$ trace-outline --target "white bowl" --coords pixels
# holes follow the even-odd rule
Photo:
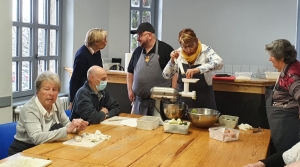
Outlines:
[[[266,78],[267,79],[278,79],[280,74],[280,72],[265,72]]]
[[[236,79],[245,79],[248,80],[246,79],[250,80],[252,76],[252,72],[235,72],[235,75]]]

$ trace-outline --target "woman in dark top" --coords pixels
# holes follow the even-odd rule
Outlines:
[[[79,48],[75,55],[75,57],[73,67],[73,71],[69,84],[70,100],[69,111],[72,107],[72,103],[76,93],[81,86],[83,86],[84,83],[87,79],[87,75],[86,75],[89,68],[94,65],[99,65],[97,66],[103,67],[103,64],[100,50],[105,48],[105,47],[107,43],[107,37],[108,33],[102,29],[97,28],[93,28],[87,32],[85,40],[85,44]]]

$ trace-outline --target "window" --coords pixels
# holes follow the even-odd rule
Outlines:
[[[150,23],[155,27],[154,23],[155,5],[155,0],[131,0],[131,4],[130,7],[131,11],[130,16],[130,30],[136,30],[139,24],[144,22],[148,22]],[[137,40],[134,35],[130,34],[130,52],[134,51],[135,48],[138,47],[138,43]]]
[[[61,0],[13,0],[12,5],[12,16],[13,21],[12,32],[12,82],[13,98],[33,95],[35,91],[34,85],[35,79],[41,72],[49,70],[56,73],[60,73],[60,65],[61,53],[60,49],[61,31],[61,23],[60,25],[61,16],[60,12],[61,6]]]

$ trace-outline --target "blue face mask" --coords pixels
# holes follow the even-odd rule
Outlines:
[[[107,82],[108,81],[100,81],[100,84],[95,86],[97,87],[96,88],[98,91],[103,90],[106,88]]]

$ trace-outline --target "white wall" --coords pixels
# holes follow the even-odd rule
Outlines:
[[[177,40],[179,31],[184,28],[192,28],[196,33],[201,42],[212,47],[223,59],[225,64],[238,65],[259,65],[257,66],[272,65],[268,60],[270,58],[264,50],[264,45],[274,40],[280,38],[285,38],[295,45],[296,36],[297,0],[290,0],[286,1],[280,0],[223,0],[190,0],[186,1],[178,0],[163,0],[162,39],[174,47],[179,47]]]
[[[11,0],[2,0],[1,2],[0,9],[1,13],[0,22],[0,34],[1,38],[0,43],[0,48],[1,52],[0,59],[1,57],[0,66],[0,82],[1,80],[0,89],[0,97],[3,97],[12,96],[12,87],[11,83],[12,75],[12,17],[11,12],[12,14],[12,10],[11,6],[12,2]],[[0,108],[0,124],[2,123],[11,122],[12,120],[12,110],[11,106],[7,107]]]
[[[87,1],[77,0],[63,0],[63,19],[62,24],[63,28],[62,32],[63,36],[62,43],[62,53],[63,57],[62,68],[67,67],[73,67],[74,56],[76,52],[84,43],[85,36],[88,30],[96,27],[101,28],[108,31],[108,44],[101,52],[103,58],[112,57],[116,57],[123,58],[122,63],[124,65],[124,54],[129,51],[129,5],[129,1],[111,0],[110,1],[104,0],[91,0]],[[62,83],[63,85],[62,92],[68,92],[69,82],[69,74],[62,69],[63,72],[62,77]]]
[[[108,53],[108,57],[121,58],[122,58],[122,65],[124,68],[125,57],[124,57],[126,52],[127,53],[130,51],[129,46],[130,24],[129,19],[130,21],[130,12],[129,1],[127,0],[109,0],[109,27],[108,31],[109,35],[108,44],[107,46],[109,51]]]
[[[70,78],[68,73],[63,69],[66,67],[71,68],[73,67],[74,45],[73,46],[74,40],[74,0],[64,0],[63,2],[62,21],[62,57],[61,76],[60,74],[61,78],[62,85],[61,92],[69,92],[69,80]]]

